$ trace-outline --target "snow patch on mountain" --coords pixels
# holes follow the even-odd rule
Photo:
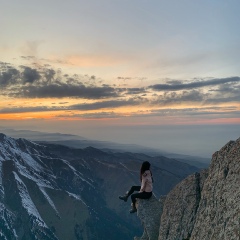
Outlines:
[[[30,216],[34,216],[35,217],[37,222],[39,226],[46,227],[47,227],[45,223],[42,219],[36,207],[32,201],[26,186],[22,180],[20,178],[16,172],[13,172],[17,185],[21,199],[22,203],[22,205],[27,211]]]
[[[81,201],[84,205],[88,207],[88,206],[82,199],[79,195],[71,193],[67,191],[68,195],[76,199],[77,200]]]
[[[6,209],[7,208],[3,205],[5,204],[0,203],[0,223],[1,227],[0,232],[0,239],[4,239],[8,240],[6,233],[12,233],[9,235],[11,235],[16,239],[18,239],[18,237],[16,233],[16,230],[12,227],[13,223],[13,222],[16,217],[13,213]]]
[[[82,173],[78,171],[67,161],[63,159],[58,159],[60,160],[70,168],[73,172],[76,177],[81,179],[83,181],[90,185],[91,187],[95,188],[94,185],[89,182],[89,181],[82,177],[83,175]]]
[[[0,199],[2,199],[4,195],[4,188],[2,184],[2,163],[0,160]]]
[[[56,212],[57,216],[60,216],[58,211],[54,203],[50,197],[48,195],[44,187],[39,187],[40,191],[41,191],[48,202],[54,210]]]
[[[40,173],[42,173],[37,171],[32,167],[26,166],[26,165],[19,162],[20,161],[15,161],[15,163],[20,173],[20,174],[33,181],[37,183],[42,186],[48,187],[52,187],[52,185],[50,181],[42,177],[41,177]],[[50,175],[50,178],[52,178],[52,175]]]

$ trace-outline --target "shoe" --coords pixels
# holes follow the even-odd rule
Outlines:
[[[137,208],[134,206],[132,206],[132,209],[128,212],[133,213],[137,212]]]
[[[125,195],[123,196],[119,196],[119,200],[120,199],[124,201],[127,202],[128,196],[129,195]]]

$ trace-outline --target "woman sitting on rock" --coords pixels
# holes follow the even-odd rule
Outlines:
[[[126,202],[127,202],[128,197],[131,196],[132,204],[132,208],[129,213],[133,213],[137,211],[136,206],[136,198],[143,199],[148,199],[152,196],[153,182],[152,174],[150,170],[150,164],[148,161],[144,161],[146,162],[143,162],[141,167],[140,174],[141,186],[132,186],[130,190],[123,196],[119,196],[119,200],[120,199]],[[133,193],[136,191],[138,191],[138,193]]]

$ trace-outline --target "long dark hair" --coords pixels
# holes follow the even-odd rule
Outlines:
[[[142,181],[142,175],[143,175],[145,171],[150,170],[150,168],[151,164],[147,161],[145,161],[144,163],[143,161],[140,171],[140,181]],[[152,172],[150,171],[151,172],[151,176],[152,176]],[[152,179],[153,181],[153,178]]]

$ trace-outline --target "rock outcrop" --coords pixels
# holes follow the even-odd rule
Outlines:
[[[165,199],[164,197],[159,200],[161,201],[158,201],[154,195],[149,199],[145,199],[147,200],[142,199],[138,199],[137,208],[138,209],[137,214],[140,219],[143,226],[144,230],[142,237],[135,237],[134,240],[158,240],[159,231],[160,217],[162,213],[163,205]]]
[[[167,195],[163,211],[161,218],[161,224],[159,236],[159,240],[172,240],[187,239],[190,237],[194,227],[196,216],[201,197],[201,191],[205,180],[207,176],[207,171],[205,170],[200,173],[196,173],[191,175],[185,179],[180,183]]]
[[[236,141],[231,141],[227,144],[219,151],[214,154],[212,158],[212,162],[209,169],[209,175],[204,184],[202,195],[197,214],[196,222],[191,237],[192,240],[208,239],[235,240],[240,239],[240,138]]]
[[[159,201],[152,199],[148,203],[144,200],[139,201],[138,215],[143,223],[144,229],[143,237],[134,239],[148,240],[152,239],[165,240],[218,240],[239,240],[240,238],[240,156],[240,138],[235,141],[231,141],[220,150],[213,155],[211,164],[208,170],[204,170],[199,173],[192,174],[180,183],[166,196],[165,201]],[[159,230],[155,226],[156,223],[160,225]],[[148,226],[147,223],[152,224],[152,228]]]

